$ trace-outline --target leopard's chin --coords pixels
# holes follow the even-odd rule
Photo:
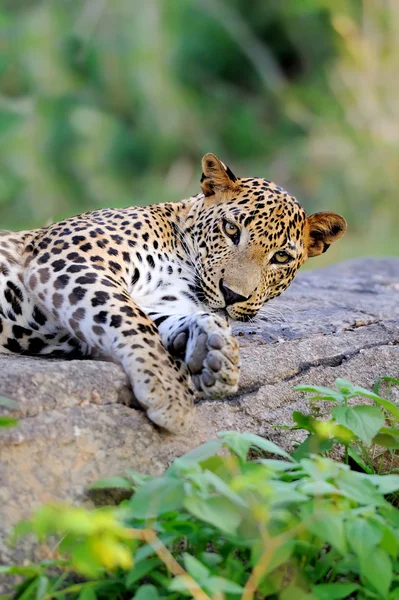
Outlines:
[[[247,313],[236,311],[232,305],[231,307],[227,307],[227,313],[228,315],[230,320],[242,322],[249,322],[255,318],[258,312],[254,311],[246,312]]]

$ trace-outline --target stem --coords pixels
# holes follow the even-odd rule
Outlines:
[[[82,588],[87,587],[94,587],[98,585],[103,586],[106,582],[100,580],[97,581],[85,582],[72,585],[57,592],[53,592],[53,591],[49,593],[44,596],[44,600],[51,600],[60,596],[71,593],[81,591]]]
[[[245,586],[242,596],[241,600],[253,600],[254,596],[260,580],[261,580],[269,565],[273,552],[277,546],[274,544],[268,544],[265,550],[261,556],[258,562],[253,569],[251,574]]]
[[[305,523],[302,522],[295,526],[288,532],[283,533],[271,539],[266,530],[262,537],[266,546],[267,547],[254,567],[250,576],[244,588],[241,600],[253,600],[256,591],[261,580],[269,567],[274,551],[298,535],[302,531],[305,529]]]
[[[53,587],[53,591],[55,591],[60,588],[60,587],[68,576],[68,571],[64,571],[60,576],[55,583]]]
[[[185,583],[187,590],[192,596],[194,600],[211,600],[211,598],[201,589],[197,583],[183,568],[175,559],[168,549],[157,536],[154,530],[150,529],[129,529],[132,538],[144,541],[148,543],[152,546],[156,553],[163,562],[169,571],[175,576],[180,576],[184,577]]]
[[[366,463],[373,473],[375,473],[375,471],[373,463],[366,448],[364,446],[362,442],[358,441],[357,443],[359,448],[360,448],[362,456]]]

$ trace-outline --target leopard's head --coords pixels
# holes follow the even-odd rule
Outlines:
[[[202,160],[203,174],[201,180],[202,194],[198,196],[197,202],[200,207],[186,232],[189,237],[201,289],[206,303],[214,309],[225,309],[230,317],[237,320],[248,320],[255,316],[264,303],[279,295],[290,285],[298,270],[308,258],[320,255],[345,233],[346,221],[340,216],[331,212],[321,212],[308,216],[298,202],[283,189],[269,180],[261,178],[237,178],[225,164],[212,154],[206,154]]]

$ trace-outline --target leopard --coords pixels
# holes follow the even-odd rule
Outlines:
[[[346,232],[347,224],[343,217],[332,212],[320,212],[308,215],[298,201],[283,188],[264,178],[238,178],[215,154],[207,153],[202,160],[201,192],[182,201],[121,208],[104,208],[74,216],[41,228],[16,232],[2,231],[0,235],[0,352],[40,357],[69,359],[102,358],[119,363],[130,379],[134,399],[153,423],[164,431],[176,434],[187,432],[193,424],[196,400],[222,398],[237,394],[240,370],[239,346],[231,328],[233,321],[251,321],[265,304],[286,290],[305,261],[323,253]]]

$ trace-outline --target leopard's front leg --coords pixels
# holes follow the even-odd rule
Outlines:
[[[233,394],[237,391],[238,387],[240,364],[239,348],[238,343],[226,321],[217,315],[204,312],[198,312],[190,315],[173,315],[169,316],[150,314],[158,326],[159,331],[163,344],[173,355],[182,358],[187,365],[196,389],[205,396],[211,398],[218,398]]]
[[[121,283],[112,276],[102,272],[86,271],[82,274],[67,266],[51,276],[51,266],[45,267],[31,263],[27,280],[36,284],[29,290],[37,297],[38,302],[54,315],[60,326],[93,349],[110,356],[122,364],[131,381],[135,397],[147,412],[148,417],[157,424],[172,432],[180,432],[187,428],[193,418],[193,393],[190,388],[187,376],[187,369],[182,369],[163,345],[156,326],[132,299]]]

